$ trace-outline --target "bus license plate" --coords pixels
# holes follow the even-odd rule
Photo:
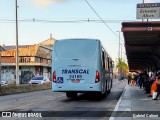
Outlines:
[[[70,80],[73,82],[71,83],[79,83],[80,81],[81,80],[74,79]]]

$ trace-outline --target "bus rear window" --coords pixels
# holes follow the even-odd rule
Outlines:
[[[94,40],[62,40],[61,42],[61,40],[55,43],[55,50],[54,48],[56,55],[60,58],[89,58],[94,56],[97,48],[97,44],[98,42]]]

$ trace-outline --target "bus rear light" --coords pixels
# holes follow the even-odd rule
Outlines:
[[[100,81],[100,76],[98,71],[96,71],[96,75],[95,82],[96,83]]]
[[[56,72],[54,70],[53,75],[53,82],[56,83]]]

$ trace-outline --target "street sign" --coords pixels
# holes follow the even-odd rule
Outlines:
[[[137,4],[137,11],[136,18],[139,19],[155,19],[160,18],[160,3],[144,3],[140,4]]]

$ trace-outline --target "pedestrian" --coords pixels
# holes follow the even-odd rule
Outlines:
[[[156,87],[152,87],[156,85],[156,83],[154,83],[156,79],[156,74],[155,73],[153,75],[150,76],[149,82],[147,83],[147,86],[146,86],[146,93],[150,93],[150,95],[148,97],[151,97],[152,95],[151,95],[151,92],[153,88],[155,90]],[[153,84],[154,84],[154,85]],[[152,85],[153,85],[153,86]]]
[[[148,71],[144,71],[143,77],[144,79],[144,85],[145,91],[147,86],[147,85],[149,81],[149,76],[147,72]]]
[[[152,97],[154,91],[155,93],[157,90],[157,84],[155,79],[154,78],[152,85],[151,83],[150,94],[148,97]]]
[[[128,76],[127,80],[128,78],[128,86],[130,84],[131,80],[131,74],[129,72]]]
[[[160,93],[160,75],[157,77],[156,78],[157,90],[157,94],[156,98],[152,99],[154,100],[158,100],[158,97]]]
[[[143,86],[144,88],[144,81],[143,72],[141,72],[139,76],[139,82],[140,90]]]
[[[135,75],[133,73],[131,76],[131,86],[134,86],[135,84]]]
[[[136,86],[139,86],[139,82],[140,78],[138,73],[136,79]]]

